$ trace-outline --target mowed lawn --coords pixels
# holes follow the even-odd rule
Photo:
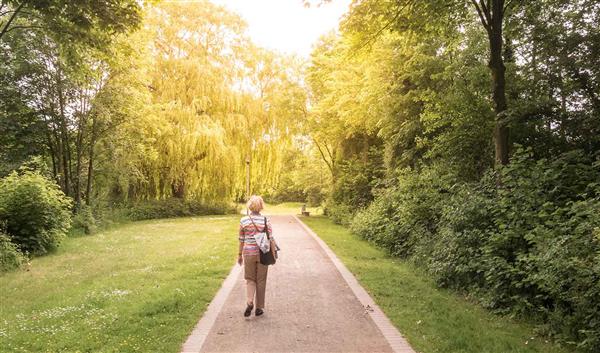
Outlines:
[[[122,225],[92,236],[66,239],[55,254],[33,259],[29,271],[23,270],[0,276],[0,351],[5,352],[179,352],[181,346],[234,264],[238,245],[237,236],[239,216],[211,216],[138,222]]]
[[[475,304],[469,302],[453,292],[437,288],[427,275],[413,266],[401,260],[389,257],[381,250],[352,234],[344,227],[336,225],[325,217],[302,217],[301,219],[325,241],[371,295],[377,303],[417,352],[429,353],[575,353],[577,350],[550,343],[535,334],[532,326],[508,318],[494,315]]]
[[[303,203],[299,202],[283,202],[285,203],[273,204],[265,204],[265,208],[261,213],[267,216],[274,215],[300,215]],[[310,212],[311,215],[316,215],[323,214],[323,207],[311,207],[307,206],[306,211]],[[245,214],[246,212],[245,204],[239,204],[242,213]]]

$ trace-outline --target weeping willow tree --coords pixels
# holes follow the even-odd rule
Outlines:
[[[284,57],[253,45],[244,34],[245,24],[238,16],[206,1],[190,3],[166,3],[148,10],[144,27],[147,58],[144,65],[148,77],[147,85],[151,98],[145,115],[129,125],[127,135],[139,134],[142,147],[138,143],[136,151],[126,157],[135,161],[133,171],[126,181],[127,196],[135,199],[190,198],[206,201],[218,201],[240,199],[245,195],[245,164],[248,157],[251,161],[251,183],[253,192],[260,192],[277,186],[284,162],[284,155],[294,148],[292,138],[299,130],[305,115],[306,91],[302,85],[303,62],[295,58]]]

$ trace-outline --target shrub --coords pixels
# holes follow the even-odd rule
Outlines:
[[[456,193],[444,210],[428,267],[440,284],[465,290],[478,297],[484,305],[499,311],[516,313],[538,319],[546,333],[553,334],[563,341],[577,341],[580,347],[592,351],[597,350],[600,345],[600,267],[598,261],[600,254],[600,240],[598,236],[600,225],[600,191],[598,180],[600,168],[580,152],[570,152],[551,160],[535,160],[529,150],[520,150],[513,157],[511,164],[501,169],[498,174],[491,173],[474,187],[465,185],[461,191]]]
[[[80,229],[86,234],[91,234],[95,233],[98,227],[96,218],[95,218],[93,213],[91,207],[87,206],[88,205],[83,205],[77,210],[73,219],[73,229]]]
[[[345,160],[340,163],[335,181],[332,187],[331,198],[328,203],[331,205],[346,205],[356,209],[360,209],[364,208],[373,201],[374,197],[373,192],[383,176],[383,171],[381,167],[381,157],[379,152],[373,148],[369,153],[367,161],[356,158]]]
[[[20,252],[17,245],[11,242],[10,237],[4,233],[0,232],[0,273],[7,272],[18,268],[26,261],[26,257]]]
[[[356,211],[352,206],[344,204],[336,204],[328,200],[324,207],[324,214],[328,216],[334,223],[344,225],[349,225]]]
[[[289,175],[283,175],[277,188],[277,189],[270,192],[264,194],[263,197],[266,202],[274,204],[279,204],[285,202],[304,202],[306,199],[306,194],[304,191],[302,186],[294,182],[293,178]]]
[[[536,271],[530,275],[529,280],[537,284],[543,292],[545,305],[542,310],[547,318],[547,332],[554,333],[562,340],[576,340],[580,347],[598,351],[600,345],[600,199],[573,202],[563,209],[558,210],[549,223],[552,227],[544,227],[544,236],[537,242],[535,251],[532,255],[532,264]]]
[[[351,228],[353,232],[387,248],[393,255],[405,257],[413,255],[418,261],[429,253],[428,244],[436,230],[446,197],[453,183],[453,177],[434,167],[423,170],[420,174],[408,170],[401,172],[395,184],[390,188],[381,192],[377,199],[366,209],[358,213],[352,222]]]
[[[539,276],[541,270],[539,260],[548,250],[548,244],[555,242],[567,234],[576,234],[577,230],[571,220],[576,215],[571,208],[574,202],[593,199],[595,191],[590,189],[600,175],[600,169],[595,170],[591,160],[578,151],[564,154],[552,160],[535,160],[529,150],[520,150],[513,157],[512,163],[501,169],[499,175],[501,182],[497,187],[496,181],[490,178],[486,182],[488,188],[496,187],[493,203],[494,228],[484,246],[486,267],[484,273],[488,285],[485,289],[486,295],[485,299],[490,306],[498,308],[509,308],[517,313],[544,314],[548,307],[555,305],[554,298],[546,289],[545,279]],[[590,222],[594,223],[593,217],[581,218],[578,227],[589,227],[585,236],[590,240],[592,236]]]
[[[325,193],[320,186],[310,186],[306,191],[307,194],[306,201],[309,207],[316,207],[320,206],[323,202],[325,198]]]
[[[7,232],[11,238],[12,242],[18,245],[21,250],[34,254],[43,254],[56,248],[65,236],[71,224],[71,214],[70,209],[73,201],[65,195],[54,182],[35,172],[25,171],[21,174],[14,172],[0,180],[0,221],[5,223]]]
[[[185,200],[174,198],[169,199],[146,201],[141,202],[128,206],[127,213],[128,218],[132,220],[140,220],[164,218],[220,214],[237,213],[236,207],[226,203],[220,203],[206,204],[202,202],[194,200]]]
[[[419,173],[403,172],[394,186],[382,192],[370,206],[356,215],[350,227],[354,232],[383,247],[395,255],[407,257],[425,267],[434,277],[439,285],[461,290],[495,311],[525,316],[540,322],[540,330],[565,342],[577,342],[578,346],[591,352],[600,351],[600,233],[600,164],[578,150],[549,159],[534,159],[531,150],[520,150],[514,154],[510,164],[488,174],[477,183],[452,185],[453,178],[430,166]]]
[[[488,190],[477,185],[461,185],[456,187],[444,208],[439,221],[438,233],[432,244],[430,256],[426,261],[426,268],[433,274],[439,286],[449,287],[463,291],[473,290],[482,287],[484,283],[482,256],[483,247],[490,235],[494,225],[493,220],[493,200],[490,196]]]

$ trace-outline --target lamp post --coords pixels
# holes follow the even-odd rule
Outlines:
[[[250,157],[251,156],[247,155],[246,160],[246,199],[248,200],[250,196]]]

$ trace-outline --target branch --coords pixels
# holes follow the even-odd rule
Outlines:
[[[25,11],[21,10],[20,14],[26,15],[30,17],[35,18],[39,20],[43,20],[43,17],[33,12]]]
[[[487,23],[491,26],[493,26],[493,20],[494,14],[492,8],[493,4],[490,4],[490,0],[479,0],[480,3],[482,8],[482,11],[485,16],[487,20]]]
[[[482,3],[482,8],[484,11],[485,12],[490,13],[491,6],[490,1],[492,0],[480,0],[481,5]]]
[[[42,26],[32,25],[28,26],[22,25],[16,25],[18,26],[14,26],[7,30],[5,33],[8,33],[16,29],[49,29],[47,28]]]
[[[0,33],[0,40],[6,32],[7,32],[9,27],[18,14],[25,4],[26,2],[26,0],[25,0],[16,8],[6,24],[4,26],[1,32]]]
[[[317,140],[313,137],[313,141],[314,141],[324,161],[330,170],[333,176],[333,168],[332,164],[328,161],[319,144]]]
[[[511,0],[509,0],[507,1],[506,2],[504,7],[503,8],[502,13],[503,17],[505,13],[512,4],[514,2]]]
[[[359,47],[356,51],[360,51],[361,50],[379,37],[380,34],[388,28],[397,20],[404,9],[410,5],[411,1],[408,1],[405,5],[398,9],[398,10],[392,19],[375,33],[372,37],[367,40],[364,44]]]
[[[476,9],[482,24],[487,31],[489,32],[490,30],[490,25],[488,21],[486,21],[487,16],[484,17],[483,11],[476,0],[470,0],[473,5],[474,5]]]
[[[332,164],[333,166],[334,157],[332,153],[327,145],[328,144],[324,144],[324,146],[330,158]]]

